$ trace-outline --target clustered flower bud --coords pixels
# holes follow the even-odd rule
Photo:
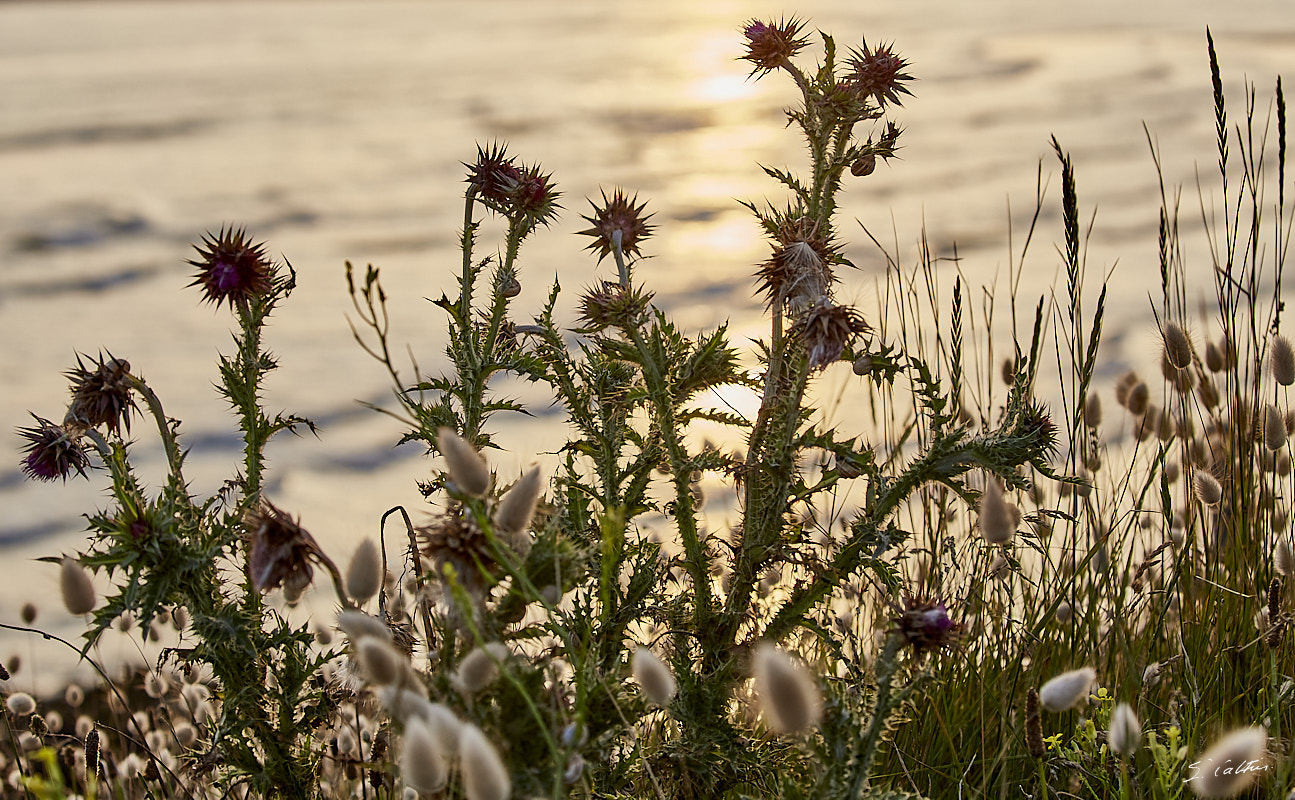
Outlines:
[[[103,426],[113,433],[119,433],[122,428],[129,432],[131,412],[135,407],[129,361],[102,355],[88,366],[78,354],[77,367],[65,373],[69,379],[72,399],[65,417],[65,423],[89,427]]]

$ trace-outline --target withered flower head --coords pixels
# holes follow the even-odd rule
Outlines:
[[[92,362],[88,368],[81,356],[77,356],[77,367],[65,373],[70,380],[72,399],[64,421],[88,427],[103,425],[110,431],[116,433],[123,427],[129,433],[130,411],[135,408],[129,362],[101,354],[97,362]]]
[[[824,296],[807,310],[796,326],[794,333],[803,343],[808,353],[810,370],[822,369],[840,359],[846,347],[857,333],[867,332],[870,328],[859,313],[852,308],[836,305]]]
[[[273,287],[273,266],[264,254],[264,244],[254,244],[246,236],[244,229],[222,228],[217,236],[205,235],[201,245],[194,245],[200,257],[187,263],[199,269],[190,286],[201,286],[205,301],[219,305],[226,302],[232,307],[270,293]]]
[[[551,174],[542,173],[538,165],[522,168],[517,177],[511,180],[505,190],[505,205],[509,207],[503,212],[511,219],[520,218],[529,222],[531,226],[538,224],[547,224],[556,217],[557,210],[561,207],[555,202],[560,195],[551,179]]]
[[[962,626],[950,619],[945,604],[936,599],[921,601],[911,597],[905,597],[903,608],[895,607],[899,615],[891,620],[895,625],[892,631],[903,636],[919,658],[926,653],[956,646],[958,638],[962,631]]]
[[[453,568],[458,580],[470,596],[479,601],[485,597],[488,585],[492,584],[497,565],[484,532],[468,517],[463,514],[461,505],[454,501],[443,516],[432,523],[417,530],[422,552],[434,564],[436,576],[442,575],[447,564]]]
[[[601,206],[590,201],[593,211],[593,216],[581,216],[593,226],[578,233],[595,238],[586,248],[599,252],[599,262],[616,249],[615,234],[620,231],[620,249],[626,255],[642,256],[638,246],[639,241],[651,235],[653,226],[646,224],[653,214],[643,215],[646,204],[636,204],[637,195],[628,199],[623,191],[617,188],[609,200],[604,190],[602,194],[603,202]]]
[[[300,594],[314,577],[311,561],[321,563],[324,556],[314,538],[289,515],[263,498],[257,505],[246,513],[243,520],[245,535],[250,543],[247,568],[254,590],[261,592],[283,587],[286,594]]]
[[[468,169],[467,183],[475,188],[478,196],[489,203],[498,204],[504,202],[507,190],[521,178],[521,172],[514,163],[513,158],[506,155],[506,145],[496,142],[487,149],[482,149],[479,145],[477,160],[472,164],[464,164]]]
[[[815,302],[826,293],[834,278],[832,264],[839,259],[832,237],[820,234],[816,223],[809,217],[788,214],[777,228],[769,230],[774,239],[772,255],[758,268],[759,290],[767,293],[769,307],[782,302],[805,305]]]
[[[909,66],[905,60],[893,51],[893,45],[881,44],[871,50],[865,41],[859,50],[853,51],[848,63],[850,71],[847,78],[860,97],[872,96],[881,107],[888,103],[898,106],[902,105],[899,94],[912,95],[911,91],[901,83],[912,80],[911,76],[900,71]]]
[[[27,441],[21,469],[30,479],[50,481],[60,478],[65,480],[73,471],[84,477],[86,468],[90,465],[88,456],[80,444],[81,429],[74,425],[59,425],[32,414],[37,425],[27,428],[20,428],[17,433]]]
[[[589,288],[580,299],[582,318],[589,323],[580,332],[589,333],[612,327],[626,329],[639,327],[643,323],[653,294],[634,287],[624,287],[615,282],[602,282],[597,286]]]
[[[784,65],[799,51],[808,45],[809,41],[808,37],[796,38],[805,23],[793,17],[774,23],[752,20],[743,27],[747,51],[741,58],[752,62],[755,66],[751,74],[766,73]]]

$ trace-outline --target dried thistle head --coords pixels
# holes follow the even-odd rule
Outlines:
[[[228,303],[231,308],[269,294],[273,288],[274,267],[264,253],[264,244],[253,243],[246,235],[245,229],[222,228],[218,235],[207,234],[200,245],[194,245],[200,257],[187,263],[199,269],[190,286],[201,286],[204,301],[216,304]]]
[[[840,359],[845,349],[857,334],[869,331],[870,327],[859,313],[850,307],[836,305],[825,296],[806,311],[792,331],[807,350],[810,370],[823,369]]]
[[[849,72],[846,79],[860,97],[871,97],[883,108],[888,104],[902,106],[899,95],[913,95],[903,83],[914,79],[903,71],[909,63],[895,52],[892,44],[882,44],[870,49],[865,40],[858,50],[853,51],[848,61]]]
[[[587,289],[580,299],[581,316],[587,323],[579,332],[592,333],[610,328],[625,329],[637,329],[644,324],[653,294],[634,287],[625,287],[618,283],[605,281],[594,287]]]
[[[620,234],[619,247],[625,256],[641,256],[639,242],[651,235],[653,226],[646,224],[653,214],[643,215],[646,203],[637,205],[637,195],[631,198],[627,197],[622,189],[616,188],[610,198],[602,191],[602,205],[590,202],[593,209],[593,216],[582,216],[592,227],[579,233],[593,238],[587,249],[597,251],[599,263],[617,248],[616,233]]]
[[[44,481],[52,481],[60,478],[64,480],[74,471],[83,477],[90,464],[89,458],[79,441],[84,430],[78,425],[59,425],[37,416],[32,415],[37,424],[32,427],[18,429],[18,433],[26,442],[21,468],[28,478]]]
[[[495,141],[487,148],[478,147],[477,160],[471,164],[464,164],[468,169],[467,183],[486,204],[495,207],[504,202],[508,188],[520,179],[521,172],[514,163],[514,159],[506,154],[507,145]]]
[[[105,426],[110,432],[117,433],[123,428],[129,433],[130,413],[135,407],[129,362],[101,354],[96,362],[91,362],[88,367],[79,354],[77,358],[77,367],[64,374],[69,378],[72,397],[64,422],[88,427]]]
[[[750,61],[755,65],[750,75],[766,73],[788,64],[794,55],[809,44],[809,37],[797,37],[805,23],[793,17],[775,22],[766,22],[753,19],[743,26],[746,50],[741,59]]]
[[[919,659],[927,653],[956,647],[963,628],[949,616],[946,605],[938,599],[922,600],[910,596],[904,598],[903,606],[894,608],[898,615],[890,620],[894,625],[892,632],[901,635]]]
[[[796,310],[811,305],[827,294],[835,278],[832,265],[842,260],[832,236],[820,232],[820,227],[812,218],[788,212],[776,224],[767,222],[767,229],[773,240],[771,257],[756,270],[760,291],[767,293],[767,306],[771,308],[784,303]]]
[[[460,504],[452,503],[446,513],[430,524],[417,529],[421,552],[433,562],[436,574],[442,576],[446,566],[452,567],[460,583],[471,597],[480,602],[485,598],[488,587],[493,583],[498,567],[485,534],[470,517],[464,515]]]
[[[249,547],[247,570],[254,589],[262,593],[283,586],[285,593],[300,595],[313,579],[313,567],[311,562],[322,563],[325,557],[314,538],[289,515],[267,500],[262,500],[244,515],[243,524]]]

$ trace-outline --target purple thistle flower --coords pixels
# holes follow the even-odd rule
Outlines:
[[[61,478],[65,481],[73,471],[84,477],[86,468],[90,465],[89,457],[79,443],[80,430],[72,426],[62,426],[32,414],[38,425],[27,428],[21,428],[17,431],[27,442],[22,463],[23,472],[32,480],[51,481]]]
[[[194,245],[200,258],[187,262],[199,269],[190,286],[201,286],[205,301],[219,305],[226,302],[232,307],[269,294],[273,288],[273,266],[266,258],[263,244],[254,244],[247,238],[244,230],[222,228],[218,236],[205,235],[201,245]]]

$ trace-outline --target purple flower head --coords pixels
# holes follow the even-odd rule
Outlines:
[[[901,83],[914,79],[901,71],[909,65],[904,58],[893,52],[893,45],[879,45],[873,50],[864,42],[859,50],[855,51],[849,61],[850,72],[847,79],[860,97],[872,96],[879,106],[885,107],[888,103],[897,106],[902,105],[899,94],[913,94]]]
[[[227,303],[232,307],[269,294],[273,288],[273,266],[266,258],[263,244],[254,244],[247,238],[244,230],[222,228],[218,236],[205,235],[201,245],[194,245],[200,258],[187,262],[198,269],[191,286],[201,286],[205,301],[217,304]]]
[[[741,58],[752,62],[755,66],[751,74],[771,71],[785,65],[800,50],[808,45],[808,37],[796,38],[804,23],[794,18],[773,23],[768,23],[758,20],[749,21],[743,28],[747,51]]]
[[[61,478],[65,480],[73,471],[84,477],[86,469],[89,465],[89,457],[79,443],[80,430],[74,426],[63,426],[33,415],[38,425],[27,428],[21,428],[17,431],[27,442],[22,463],[23,472],[32,480],[51,481]]]

